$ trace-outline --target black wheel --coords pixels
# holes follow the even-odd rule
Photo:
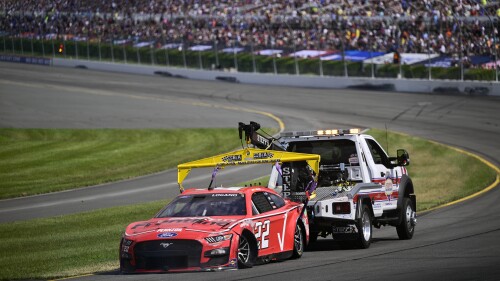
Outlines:
[[[249,239],[248,239],[244,234],[240,236],[238,247],[238,268],[249,268],[253,266],[255,262],[257,254],[252,246],[252,245]]]
[[[416,221],[416,213],[413,204],[409,198],[403,198],[403,206],[401,214],[402,218],[401,217],[401,222],[396,228],[399,239],[404,240],[412,239],[414,233]]]
[[[304,236],[302,227],[300,223],[297,223],[296,226],[294,236],[294,245],[292,259],[296,259],[301,257],[304,251],[305,245],[305,238]]]
[[[369,208],[365,205],[363,205],[362,208],[361,215],[358,221],[358,237],[356,242],[358,247],[364,249],[369,248],[372,238],[372,220]]]

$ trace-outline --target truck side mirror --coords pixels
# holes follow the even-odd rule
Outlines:
[[[406,166],[410,164],[410,160],[409,155],[407,151],[403,149],[398,149],[397,152],[397,160],[398,166]]]

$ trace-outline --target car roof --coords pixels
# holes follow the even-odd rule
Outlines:
[[[183,195],[192,194],[206,194],[227,193],[251,193],[257,191],[261,191],[268,192],[273,190],[266,187],[260,186],[253,186],[251,187],[222,187],[214,188],[213,190],[209,190],[206,188],[193,188],[187,189],[182,193]]]

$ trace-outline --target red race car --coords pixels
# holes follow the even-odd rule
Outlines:
[[[305,154],[276,151],[265,151],[267,157],[265,160],[261,150],[248,148],[243,150],[179,165],[179,183],[182,193],[161,210],[155,217],[147,221],[135,222],[127,227],[120,244],[120,270],[125,273],[142,272],[165,272],[233,269],[251,267],[256,263],[279,259],[300,258],[308,242],[309,232],[307,216],[304,209],[304,204],[285,200],[273,189],[265,187],[244,187],[197,189],[190,189],[183,191],[182,182],[192,168],[200,167],[268,163],[284,162],[293,157],[293,161],[307,161],[317,166],[320,157]],[[246,154],[248,161],[239,157]],[[258,155],[257,159],[248,155]]]

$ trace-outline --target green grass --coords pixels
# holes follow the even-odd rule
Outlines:
[[[0,129],[0,195],[1,199],[58,191],[110,182],[158,172],[175,166],[180,163],[228,151],[240,145],[236,129],[148,129],[134,130],[112,129],[83,130],[67,129]]]
[[[110,208],[85,213],[42,219],[0,224],[0,279],[42,279],[64,277],[96,272],[114,270],[118,269],[118,248],[121,235],[126,225],[134,221],[150,219],[167,201],[158,201],[150,203]],[[411,164],[408,168],[416,189],[418,210],[424,210],[469,195],[487,186],[495,180],[495,172],[477,159],[452,150],[445,146],[433,143],[418,138],[392,133],[388,133],[390,155],[394,155],[397,148],[405,148],[410,154]],[[2,130],[0,142],[2,146],[1,151],[7,151],[2,147],[6,142],[11,148],[16,147],[15,143],[8,144],[8,140],[27,140],[36,136],[42,146],[59,134],[55,131],[35,130],[29,133],[17,131]],[[192,149],[190,157],[196,158],[195,153],[217,143],[215,133],[210,137],[201,137],[206,130],[180,130],[179,133],[191,135],[197,139],[190,141],[181,137],[173,138],[179,141],[185,141],[195,148],[183,144],[176,147]],[[167,137],[173,132],[160,130],[126,131],[134,136],[126,136],[125,132],[109,130],[108,134],[116,135],[102,139],[134,139],[130,143],[134,144],[146,138],[136,135],[147,131],[158,138]],[[185,152],[174,151],[170,150],[153,151],[153,156],[167,158],[173,157],[168,153],[175,153],[176,157],[186,157]],[[385,131],[371,130],[370,133],[386,148]],[[228,139],[236,139],[236,130],[228,130],[228,135],[221,142],[226,143]],[[72,132],[76,139],[65,141],[71,143],[79,143],[77,134],[82,132]],[[258,182],[267,183],[265,177],[250,182]],[[238,146],[236,142],[229,145],[226,151]],[[0,159],[11,159],[5,157],[5,152],[0,152]],[[85,137],[82,142],[90,141],[95,137]],[[213,155],[213,151],[202,151]],[[205,140],[209,144],[199,144]],[[34,143],[30,147],[38,147]],[[3,174],[5,166],[1,166]]]
[[[11,279],[45,279],[79,275],[92,272],[115,270],[119,265],[118,258],[118,249],[121,235],[128,224],[134,221],[150,219],[167,201],[157,201],[144,204],[103,209],[85,213],[33,220],[25,222],[17,222],[0,224],[0,261],[0,280]]]

